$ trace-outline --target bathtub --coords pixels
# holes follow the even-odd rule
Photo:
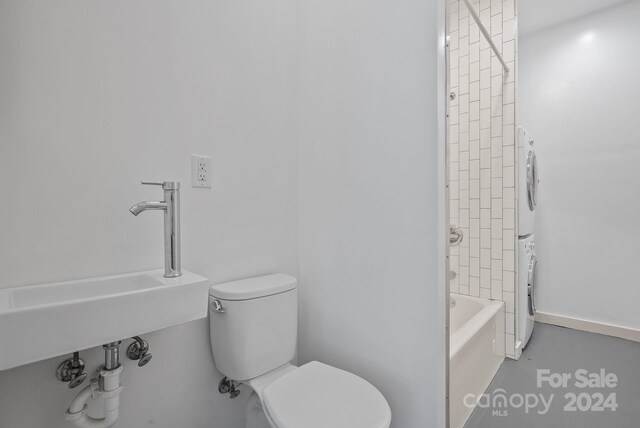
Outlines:
[[[504,302],[489,300],[451,293],[450,322],[450,388],[449,399],[451,428],[462,428],[473,410],[474,398],[483,394],[493,378],[505,357],[504,308]],[[469,393],[474,395],[467,397],[465,405],[465,398]]]

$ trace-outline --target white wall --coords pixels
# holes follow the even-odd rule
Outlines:
[[[541,178],[536,230],[535,234],[539,266],[537,303],[539,311],[639,329],[640,323],[637,304],[640,298],[637,275],[640,202],[640,142],[636,128],[640,106],[640,58],[637,54],[640,43],[640,1],[635,0],[525,37],[520,40],[519,102],[521,123],[528,127],[535,139]]]
[[[0,287],[6,287],[159,267],[162,262],[162,215],[148,212],[136,218],[127,212],[131,203],[160,197],[159,189],[139,186],[139,179],[177,179],[186,184],[182,194],[183,266],[216,282],[277,271],[298,275],[298,244],[302,258],[300,352],[302,362],[317,359],[355,372],[374,382],[390,400],[396,428],[433,427],[442,415],[444,368],[444,289],[437,285],[436,23],[436,0],[321,2],[222,0],[214,1],[16,1],[0,1],[0,177],[0,219],[6,227],[0,245]],[[143,369],[126,360],[120,427],[234,428],[243,426],[242,415],[248,393],[231,402],[215,391],[220,377],[211,358],[206,319],[147,335],[155,358]],[[0,427],[66,428],[63,413],[75,392],[53,378],[60,357],[0,373]],[[213,155],[213,190],[194,190],[189,187],[189,153]],[[92,371],[102,362],[100,348],[82,353]]]
[[[348,2],[332,0],[320,2],[304,1],[301,8],[302,53],[300,73],[299,234],[301,293],[299,352],[301,362],[317,359],[363,376],[377,386],[388,399],[393,413],[393,428],[435,427],[438,409],[437,383],[444,374],[443,315],[444,298],[437,283],[437,97],[436,76],[437,22],[435,1],[400,0],[396,2],[359,0]]]
[[[134,217],[127,210],[134,202],[162,197],[159,188],[138,185],[140,179],[174,179],[182,181],[183,266],[216,282],[277,271],[297,274],[296,203],[295,91],[297,26],[295,1],[196,0],[180,1],[79,1],[8,0],[0,2],[0,186],[0,223],[4,225],[0,246],[0,287],[5,287],[161,267],[163,262],[162,215],[154,211]],[[215,370],[209,344],[207,319],[144,336],[150,341],[153,359],[144,369],[125,359],[123,402],[119,427],[200,428],[240,428],[247,393],[232,401],[216,392],[220,374]],[[55,378],[55,369],[62,357],[0,373],[0,427],[5,428],[68,428],[63,415],[75,393]],[[213,190],[194,190],[189,185],[190,152],[213,155]],[[82,354],[93,371],[101,364],[102,351],[98,348]]]

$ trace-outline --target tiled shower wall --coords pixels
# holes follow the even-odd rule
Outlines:
[[[457,275],[449,284],[452,292],[505,302],[505,336],[506,355],[512,358],[519,357],[515,348],[515,326],[516,202],[515,187],[516,176],[515,115],[515,81],[516,29],[515,0],[471,0],[509,68],[509,72],[505,73],[501,64],[482,34],[462,0],[450,0],[449,28],[450,36],[450,64],[449,85],[453,98],[450,102],[449,152],[450,156],[450,223],[461,226],[465,235],[461,245],[450,249],[450,267]]]

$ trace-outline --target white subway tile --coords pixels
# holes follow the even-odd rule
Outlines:
[[[507,208],[503,209],[503,228],[506,229],[514,230],[515,228],[515,209],[511,208]]]
[[[491,210],[492,212],[492,218],[499,219],[501,219],[503,215],[503,199],[501,198],[495,198],[493,199],[492,200],[492,206]]]
[[[479,160],[480,156],[479,138],[474,140],[470,141],[469,148],[469,152],[470,160]]]
[[[478,297],[480,296],[480,284],[479,277],[470,277],[469,295],[471,296]]]
[[[491,286],[491,273],[490,269],[481,268],[480,271],[480,286],[483,288],[490,288]]]
[[[467,74],[463,74],[461,73],[459,80],[459,91],[461,95],[468,94],[469,92],[469,77],[467,72]],[[469,57],[465,57],[463,58],[467,58]]]
[[[502,142],[504,146],[511,146],[515,145],[515,125],[513,124],[503,125],[503,142]]]
[[[480,152],[480,168],[483,169],[487,168],[491,168],[491,154],[490,149],[481,149]]]
[[[486,87],[488,88],[482,89],[480,91],[480,109],[490,109],[491,107],[490,87]],[[482,85],[482,81],[481,79],[481,83]]]
[[[459,167],[461,171],[468,171],[469,167],[469,152],[467,151],[461,151],[459,155],[460,163]]]
[[[456,106],[450,106],[449,119],[451,124],[458,124],[459,116],[459,108]]]
[[[486,169],[481,168],[480,175],[480,183],[481,189],[489,189],[490,191],[491,181],[490,172],[490,168],[484,168]]]
[[[480,262],[479,257],[480,256],[476,257],[472,255],[470,258],[470,276],[476,277],[480,278]],[[470,251],[473,251],[473,248],[476,248],[476,246],[472,245]],[[477,245],[478,251],[479,249],[479,240]]]
[[[475,43],[471,43],[469,46],[469,60],[470,64],[475,62],[479,62],[480,56],[480,44],[477,40]],[[479,68],[479,63],[478,66]]]
[[[470,132],[469,137],[471,141],[480,139],[480,125],[479,120],[477,121],[471,121],[470,124],[469,130]]]
[[[479,43],[480,37],[480,32],[478,27],[473,20],[470,22],[469,29],[469,34],[468,32],[469,41],[471,44],[475,43]]]
[[[515,1],[513,0],[507,0],[503,2],[503,19],[508,20],[515,18]]]
[[[491,223],[492,223],[491,232],[492,240],[496,240],[497,239],[501,240],[502,238],[503,227],[502,226],[502,219],[500,219],[492,218]],[[502,246],[499,247],[502,248]],[[492,244],[493,246],[493,241]]]
[[[491,139],[490,130],[485,130],[481,129],[480,134],[480,147],[481,149],[490,148],[491,146]]]
[[[503,107],[503,124],[514,124],[515,122],[515,104],[511,103],[509,104],[505,104]]]
[[[468,212],[469,204],[469,191],[467,190],[460,189],[460,200],[459,198],[461,211],[461,218],[462,216],[462,209],[467,209],[467,213]]]
[[[474,61],[476,62],[470,62],[469,68],[470,72],[469,71],[470,77],[470,82],[479,81],[480,79],[480,72],[479,61]]]
[[[470,209],[469,207],[470,215],[470,220],[473,219],[479,219],[480,215],[479,199],[475,199],[473,198],[471,199],[470,200]]]
[[[516,313],[514,312],[515,300],[515,296],[513,292],[505,291],[505,287],[503,282],[503,300],[505,303],[505,311],[508,313]]]
[[[482,248],[490,250],[491,246],[491,230],[489,229],[485,229],[481,228],[481,239],[480,237],[481,248]]]
[[[503,168],[502,163],[502,158],[500,157],[493,157],[495,158],[491,158],[491,166],[492,176],[493,178],[502,177]]]
[[[491,53],[492,55],[491,49],[489,46],[483,47],[482,41],[481,40],[480,59],[480,69],[483,70],[489,70],[489,74],[490,76],[491,62]],[[483,40],[484,38],[480,39]]]
[[[480,161],[478,160],[470,160],[469,165],[469,178],[472,179],[479,179],[480,177]]]
[[[481,248],[480,253],[480,261],[481,267],[482,269],[486,269],[488,271],[486,274],[490,280],[490,271],[491,263],[490,265],[491,255],[491,250],[487,248]],[[481,241],[481,245],[482,247],[482,243]]]
[[[515,293],[515,273],[510,271],[505,271],[502,276],[503,290],[507,292]]]
[[[502,178],[492,178],[492,182],[491,195],[492,198],[502,198]]]
[[[480,89],[479,82],[473,82],[469,83],[469,93],[470,101],[479,101],[480,95]]]
[[[458,13],[457,13],[452,10],[451,11],[449,19],[449,28],[450,32],[457,32],[459,23],[459,18]]]
[[[489,108],[480,110],[480,129],[490,129],[491,125],[491,112]]]
[[[503,265],[503,270],[506,271],[511,271],[511,272],[515,271],[515,252],[511,250],[504,250],[502,255]]]
[[[514,187],[515,185],[515,169],[514,165],[509,167],[504,167],[503,170],[503,187]]]
[[[480,192],[480,208],[490,208],[491,206],[491,189],[481,189]]]
[[[503,89],[503,80],[502,75],[496,75],[491,78],[491,93],[492,97],[502,95]]]
[[[515,231],[513,230],[503,230],[503,249],[506,250],[514,251],[515,249]]]
[[[494,15],[502,12],[502,0],[491,0],[491,14]]]
[[[459,136],[460,151],[469,151],[469,139],[468,120],[467,123],[467,127],[466,132],[460,131]]]
[[[515,188],[511,187],[512,188],[503,188],[503,207],[506,208],[515,208]]]
[[[514,335],[515,331],[515,318],[513,313],[505,313],[505,329],[506,333],[512,336]]]
[[[469,177],[468,172],[469,171],[465,170],[463,171],[459,171],[458,173],[458,177],[460,190],[468,190],[469,188]],[[461,152],[461,154],[464,153],[468,153],[466,152]]]
[[[469,19],[468,12],[466,7],[461,7],[463,8],[459,8],[459,13],[460,17],[458,30],[460,38],[467,37],[469,28]],[[464,42],[468,45],[468,41]],[[462,39],[461,42],[462,44]]]
[[[479,199],[480,197],[480,188],[479,179],[475,179],[473,180],[469,180],[469,197],[475,199]]]
[[[511,82],[508,82],[503,85],[503,103],[506,104],[514,103],[515,101],[515,83]]]
[[[476,238],[471,238],[470,241],[470,256],[479,259],[480,253],[480,240]],[[477,277],[478,275],[479,277],[479,271],[478,273]],[[479,263],[478,261],[478,265],[479,267]]]
[[[459,278],[459,283],[461,286],[464,285],[469,285],[469,268],[470,267],[461,265],[460,267]]]
[[[494,14],[491,18],[491,36],[493,37],[498,35],[502,33],[503,21],[502,17],[502,13]]]
[[[515,38],[515,19],[509,19],[509,20],[503,22],[503,40],[504,42],[508,41],[516,39]]]
[[[492,239],[491,242],[491,259],[501,259],[503,250],[502,249],[502,241],[499,239]]]
[[[474,101],[470,103],[469,108],[469,117],[470,121],[479,121],[480,119],[480,102],[478,101]]]
[[[511,146],[504,146],[503,149],[503,156],[502,154],[503,161],[503,165],[506,166],[514,166],[515,164],[515,150],[514,146],[510,145]]]
[[[499,280],[491,280],[491,298],[495,300],[502,300],[503,298],[502,282]]]
[[[502,153],[502,148],[503,146],[502,141],[503,141],[501,136],[496,136],[498,137],[492,137],[491,140],[491,157],[500,157]],[[462,139],[462,132],[460,135]],[[461,151],[462,149],[462,142],[461,144]]]
[[[462,227],[468,227],[469,225],[469,210],[467,207],[466,209],[461,207],[459,211],[459,226]]]
[[[501,279],[503,271],[502,270],[502,260],[498,259],[492,259],[491,262],[492,267],[491,268],[491,275],[492,279]]]
[[[459,181],[455,180],[451,181],[450,180],[449,186],[450,198],[455,199],[459,199]]]

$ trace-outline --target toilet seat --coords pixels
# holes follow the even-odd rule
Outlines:
[[[317,362],[312,362],[297,368],[292,366],[279,372],[279,376],[270,376],[270,383],[262,388],[254,388],[260,397],[267,418],[278,428],[388,428],[391,420],[391,411],[384,397],[375,387],[363,379],[351,373]]]

